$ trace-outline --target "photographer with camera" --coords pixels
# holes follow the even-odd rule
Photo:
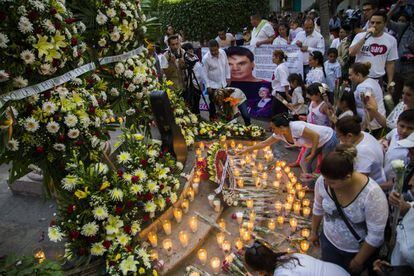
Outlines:
[[[169,46],[167,50],[164,54],[161,63],[163,66],[162,68],[167,79],[171,80],[174,83],[172,87],[176,90],[183,90],[185,87],[185,70],[186,68],[184,58],[185,51],[181,48],[180,41],[179,37],[177,35],[173,35],[169,37],[167,41]]]

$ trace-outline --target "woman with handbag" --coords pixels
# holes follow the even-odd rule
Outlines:
[[[311,239],[315,244],[319,244],[318,229],[323,218],[323,229],[320,237],[322,260],[334,263],[346,269],[354,275],[359,275],[366,267],[372,267],[372,259],[384,240],[384,231],[388,216],[388,205],[385,195],[377,183],[369,177],[354,170],[354,161],[357,155],[356,149],[348,145],[340,145],[325,157],[321,164],[321,176],[316,182],[312,221],[312,234]]]

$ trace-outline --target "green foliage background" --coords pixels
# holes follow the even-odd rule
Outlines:
[[[251,28],[250,21],[250,15],[255,12],[259,12],[262,16],[267,17],[270,9],[268,0],[158,0],[159,19],[164,27],[170,24],[174,25],[175,31],[184,30],[187,40],[194,40],[199,41],[208,40],[216,37],[219,29],[229,27],[231,32],[237,32],[242,31],[243,26]]]

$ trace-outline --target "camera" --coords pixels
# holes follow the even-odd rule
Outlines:
[[[176,51],[168,50],[170,56],[174,56],[177,60],[178,59],[182,58],[182,55],[180,51]]]
[[[184,61],[187,69],[192,69],[198,61],[198,57],[194,54],[188,53],[190,52],[185,52],[184,55]]]

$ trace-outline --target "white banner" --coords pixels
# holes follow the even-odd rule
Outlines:
[[[129,58],[133,56],[138,55],[143,51],[144,47],[142,46],[138,48],[126,53],[120,55],[107,57],[101,58],[99,62],[100,65],[104,65],[106,64],[113,63],[117,62],[124,61]]]

